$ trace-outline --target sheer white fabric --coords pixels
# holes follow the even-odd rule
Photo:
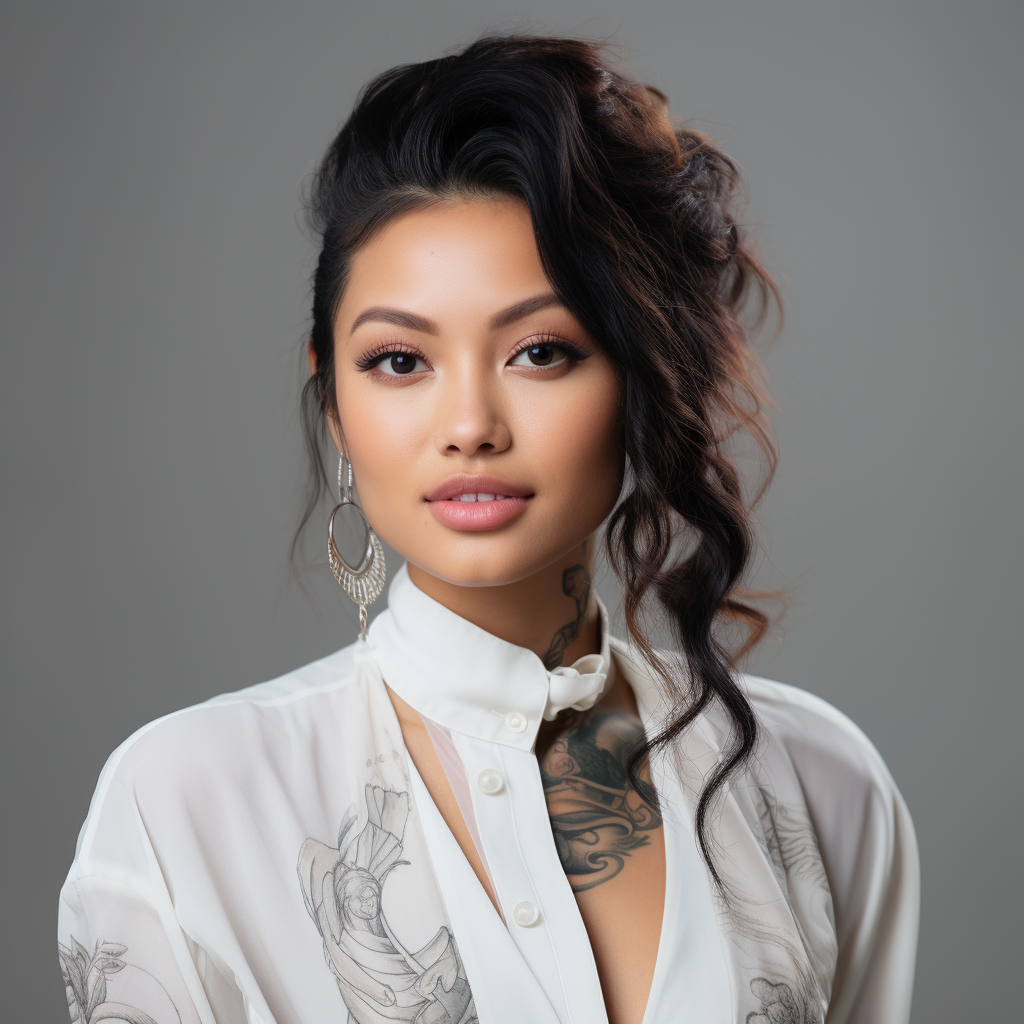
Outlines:
[[[463,765],[459,757],[449,730],[428,718],[421,716],[435,751],[441,764],[475,848],[480,857],[486,874],[493,888],[494,880],[489,868],[472,801],[472,790]]]
[[[172,714],[143,728],[114,751],[101,774],[59,905],[60,955],[72,1018],[82,1024],[107,1019],[163,1024],[324,1024],[569,1022],[595,1024],[607,1020],[589,939],[556,852],[533,746],[537,730],[553,707],[596,699],[618,670],[632,687],[649,733],[666,713],[650,673],[631,649],[615,640],[573,672],[548,673],[534,653],[499,640],[455,615],[416,589],[403,568],[390,587],[388,608],[372,623],[368,643],[358,643],[275,680]],[[758,1024],[901,1024],[908,1020],[917,931],[918,863],[913,828],[903,800],[877,752],[858,729],[830,705],[793,687],[746,675],[742,682],[765,728],[764,747],[715,808],[714,835],[732,900],[718,899],[692,837],[695,796],[728,740],[727,721],[717,710],[704,714],[653,768],[664,821],[668,869],[663,928],[644,1024],[739,1022]],[[383,679],[423,715],[496,892],[505,919],[499,918],[408,758]],[[520,905],[533,905],[536,921],[518,925]]]

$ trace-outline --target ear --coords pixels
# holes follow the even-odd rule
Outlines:
[[[345,450],[341,434],[340,424],[331,411],[327,411],[325,415],[326,425],[330,436],[338,452],[342,454]],[[307,341],[306,351],[311,375],[316,374],[318,362],[312,338]]]

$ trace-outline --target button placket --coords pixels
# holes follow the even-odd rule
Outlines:
[[[564,1021],[569,1020],[566,999],[564,964],[560,962],[559,950],[571,950],[587,937],[571,890],[566,892],[565,874],[555,853],[535,757],[527,747],[511,743],[503,725],[505,710],[493,716],[507,739],[488,740],[452,733],[471,783],[474,808],[494,886],[509,935]],[[581,1020],[601,1019],[597,1011],[603,1009],[595,967],[592,979],[587,977],[582,1006],[589,1007],[594,998],[594,1014],[583,1013]],[[504,784],[500,795],[486,794],[479,784],[480,776],[489,770],[501,775]],[[538,718],[524,714],[535,727]]]

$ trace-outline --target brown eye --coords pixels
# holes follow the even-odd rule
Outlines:
[[[392,371],[397,374],[406,374],[412,372],[415,367],[416,359],[415,357],[405,353],[395,353],[390,358],[390,366]]]
[[[403,376],[425,368],[424,360],[410,353],[395,351],[378,358],[375,365],[380,372],[387,376]]]
[[[557,346],[546,344],[532,346],[519,351],[512,361],[512,365],[543,367],[557,366],[566,360],[567,354],[563,349]]]

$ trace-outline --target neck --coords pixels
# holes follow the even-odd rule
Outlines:
[[[534,651],[549,670],[600,650],[599,614],[591,583],[591,544],[584,543],[555,563],[522,580],[497,586],[465,587],[440,579],[409,563],[409,577],[419,589],[461,617],[503,640]]]

